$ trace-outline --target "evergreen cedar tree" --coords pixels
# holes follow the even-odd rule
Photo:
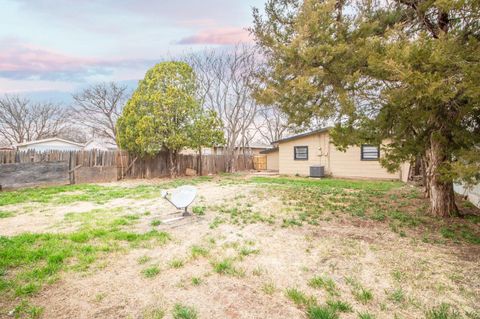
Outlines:
[[[185,148],[201,149],[201,147],[209,147],[223,143],[223,132],[221,123],[216,112],[203,110],[196,96],[196,81],[195,74],[190,66],[183,62],[164,62],[156,65],[146,73],[145,78],[140,81],[131,98],[127,103],[117,123],[117,137],[119,146],[124,149],[141,157],[153,156],[162,151],[168,152],[169,156],[171,177],[176,175],[177,157],[179,151]]]
[[[427,0],[369,1],[267,0],[264,14],[254,8],[254,25],[251,30],[267,59],[266,67],[258,74],[263,83],[256,93],[257,101],[267,104],[277,103],[296,125],[308,125],[312,118],[336,122],[332,135],[334,143],[340,148],[365,143],[379,144],[386,139],[391,142],[383,148],[382,164],[391,171],[399,167],[400,163],[419,157],[424,162],[426,194],[430,199],[430,213],[437,216],[452,216],[458,214],[453,191],[453,182],[460,179],[474,184],[480,180],[480,87],[480,0]]]

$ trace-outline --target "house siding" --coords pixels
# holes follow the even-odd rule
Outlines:
[[[319,133],[288,141],[282,142],[279,145],[279,173],[284,174],[293,175],[297,174],[306,176],[309,175],[310,166],[320,165],[324,165],[327,170],[328,164],[328,158],[325,154],[328,147],[328,133]],[[308,160],[294,160],[294,146],[308,146]]]
[[[280,174],[309,176],[310,166],[320,165],[325,167],[325,173],[334,177],[347,178],[386,179],[405,180],[408,176],[408,165],[402,165],[401,170],[394,173],[389,173],[386,169],[381,166],[379,161],[375,160],[361,160],[361,148],[356,146],[350,147],[344,152],[337,149],[334,145],[330,143],[330,137],[328,131],[310,135],[290,140],[279,143],[279,156],[278,158]],[[294,160],[294,146],[308,146],[308,160]]]
[[[384,168],[380,164],[379,160],[361,160],[361,147],[349,147],[344,153],[331,144],[330,151],[331,175],[335,177],[350,178],[362,178],[385,179],[401,179],[400,172],[390,173]],[[380,152],[380,156],[382,156],[382,152]]]
[[[82,146],[79,146],[61,141],[47,141],[49,142],[44,142],[34,143],[27,145],[19,146],[16,148],[20,151],[34,150],[39,152],[46,151],[54,150],[65,151],[78,151],[82,150]]]
[[[267,170],[276,171],[280,170],[279,169],[279,151],[274,151],[276,152],[273,152],[266,154],[267,162]]]

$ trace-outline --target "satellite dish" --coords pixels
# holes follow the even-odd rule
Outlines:
[[[170,198],[169,197],[170,194],[166,191],[161,192],[162,197],[168,201],[178,209],[183,209],[184,211],[183,215],[186,216],[190,215],[187,210],[188,206],[193,202],[196,196],[197,192],[196,187],[190,185],[186,185],[178,188],[172,191]]]

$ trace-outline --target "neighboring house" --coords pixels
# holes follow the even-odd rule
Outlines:
[[[273,147],[270,145],[263,144],[257,143],[253,143],[249,145],[244,147],[243,146],[239,146],[235,147],[236,152],[240,153],[238,154],[257,155],[261,153],[261,152],[271,148]],[[213,150],[213,154],[219,155],[223,155],[225,153],[225,149],[224,145],[219,147],[214,147]]]
[[[379,146],[369,145],[363,145],[360,147],[350,147],[344,152],[340,151],[331,143],[329,134],[330,128],[325,128],[310,132],[289,137],[274,142],[275,148],[260,152],[267,156],[267,170],[278,170],[279,174],[310,176],[310,167],[315,166],[324,166],[325,174],[335,177],[350,178],[393,179],[407,180],[409,168],[408,164],[403,165],[400,171],[393,173],[389,173],[385,168],[381,167],[379,160],[382,155]]]
[[[82,144],[71,141],[58,138],[50,138],[28,142],[17,144],[15,146],[17,150],[22,151],[33,150],[42,152],[43,151],[59,150],[60,151],[79,151],[83,149],[84,145]]]
[[[198,150],[190,149],[192,148],[188,148],[180,151],[180,154],[183,155],[196,155],[198,154]],[[202,155],[211,155],[213,151],[212,148],[202,148]]]
[[[85,144],[83,148],[83,150],[91,150],[110,151],[114,151],[118,150],[118,146],[110,142],[100,139],[93,139]]]

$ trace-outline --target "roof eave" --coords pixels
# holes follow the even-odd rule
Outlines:
[[[13,146],[17,147],[39,144],[41,143],[53,141],[60,141],[73,145],[81,147],[83,147],[86,145],[66,140],[59,138],[47,138],[49,139],[44,139],[16,144]]]
[[[322,133],[330,130],[331,128],[332,127],[328,127],[319,129],[313,131],[300,134],[292,136],[278,140],[272,142],[272,144],[277,143],[281,143],[297,139],[320,133]]]
[[[273,147],[275,148],[271,148],[261,151],[260,154],[268,154],[273,153],[279,151],[279,148],[277,147]]]

